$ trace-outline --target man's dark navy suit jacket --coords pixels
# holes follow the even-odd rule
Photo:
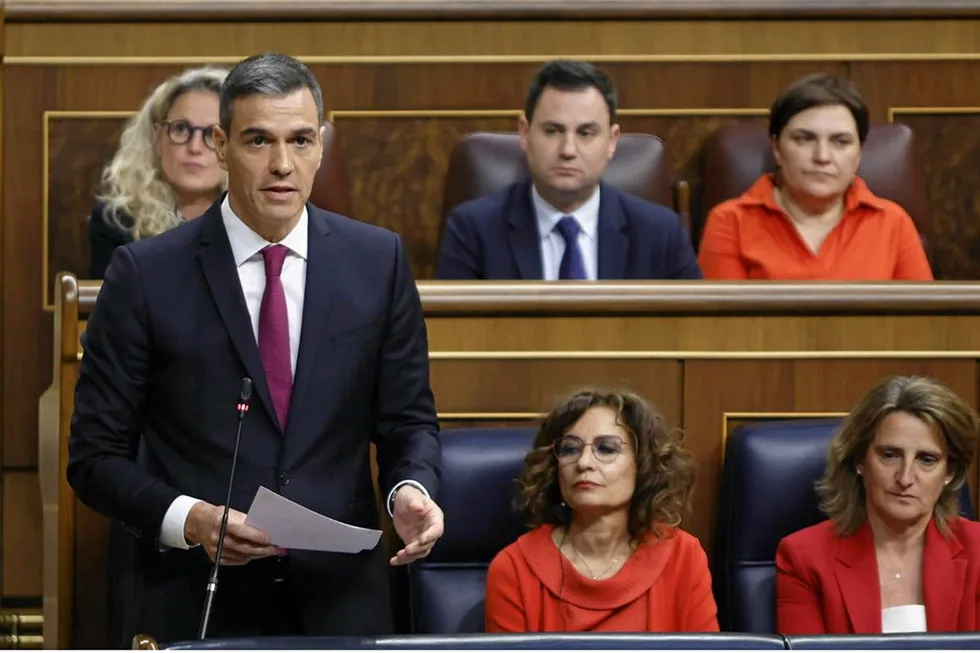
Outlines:
[[[540,239],[531,193],[531,182],[527,179],[499,192],[461,204],[451,211],[442,239],[436,277],[445,280],[526,280],[543,279]],[[701,279],[702,275],[689,236],[676,213],[667,208],[619,191],[601,182],[598,230],[598,278],[640,280]]]
[[[134,539],[133,577],[129,580],[126,631],[151,634],[163,642],[196,638],[211,563],[202,548],[161,550],[157,536],[169,505],[182,493],[221,506],[225,498],[237,424],[236,403],[244,376],[255,381],[251,409],[245,417],[231,506],[245,513],[261,485],[317,512],[360,527],[380,527],[370,465],[370,444],[376,444],[380,487],[385,496],[400,480],[417,480],[435,497],[438,491],[440,455],[438,426],[430,384],[427,338],[421,303],[401,239],[395,233],[309,206],[309,244],[301,338],[286,429],[278,423],[218,200],[204,216],[153,238],[136,241],[116,249],[86,331],[69,443],[68,480],[84,503],[121,524]],[[285,578],[303,633],[313,635],[376,635],[392,631],[386,554],[380,546],[355,555],[290,550]],[[214,636],[243,635],[274,606],[260,601],[278,561],[270,557],[239,567],[223,567],[210,630]]]

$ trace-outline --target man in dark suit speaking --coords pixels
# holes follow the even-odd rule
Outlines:
[[[429,372],[427,336],[420,301],[401,240],[394,233],[318,209],[307,202],[323,150],[323,94],[307,67],[290,57],[267,53],[242,61],[228,76],[220,92],[220,128],[215,130],[216,152],[228,175],[228,190],[203,217],[159,236],[122,247],[115,253],[87,328],[69,444],[68,480],[83,502],[120,523],[133,536],[134,560],[123,632],[148,634],[166,642],[196,638],[211,564],[214,557],[236,435],[238,395],[244,376],[254,380],[252,406],[244,421],[220,577],[208,634],[213,637],[275,634],[374,635],[393,630],[383,547],[355,555],[279,549],[266,533],[245,524],[245,513],[260,485],[332,518],[369,529],[379,527],[370,466],[370,443],[376,443],[380,485],[395,527],[406,546],[389,562],[400,565],[427,554],[443,530],[443,513],[430,497],[438,491],[440,449]]]
[[[531,178],[494,194],[467,202],[451,210],[441,244],[436,277],[448,280],[507,279],[570,280],[621,279],[701,279],[701,273],[688,235],[674,211],[622,192],[599,181],[616,148],[621,128],[617,123],[617,95],[613,83],[605,73],[588,63],[562,60],[547,63],[532,80],[519,126],[519,138],[526,155]]]

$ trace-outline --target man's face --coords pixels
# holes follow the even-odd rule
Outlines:
[[[544,90],[533,113],[531,122],[522,116],[519,127],[522,147],[526,153],[528,165],[537,190],[547,200],[558,208],[565,204],[582,201],[592,194],[615,151],[620,131],[618,124],[611,124],[609,109],[601,93],[594,87],[581,90],[565,91],[549,87]]]
[[[302,89],[284,96],[249,95],[234,101],[229,134],[215,129],[215,140],[219,163],[228,173],[229,200],[235,213],[256,232],[273,242],[280,240],[295,226],[310,195],[315,176],[321,161],[325,128],[321,123],[315,100],[309,89]]]

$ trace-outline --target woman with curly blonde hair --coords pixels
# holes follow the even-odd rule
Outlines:
[[[102,189],[89,223],[91,258],[90,277],[102,279],[116,248],[134,240],[153,236],[179,225],[181,221],[198,217],[216,200],[224,186],[225,174],[218,164],[214,149],[213,130],[219,119],[219,89],[228,71],[219,68],[205,67],[188,70],[168,79],[157,87],[124,129],[117,152],[102,174]]]
[[[486,632],[606,631],[635,632],[718,631],[716,610],[706,556],[697,539],[678,528],[688,506],[695,479],[693,463],[679,431],[668,431],[660,414],[641,397],[624,391],[603,392],[589,389],[578,392],[560,404],[544,419],[519,480],[518,504],[533,529],[498,554],[491,563],[487,577]]]

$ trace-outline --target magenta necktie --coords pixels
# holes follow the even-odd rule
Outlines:
[[[292,376],[288,318],[285,294],[281,279],[281,272],[288,249],[282,245],[272,245],[262,250],[265,265],[266,281],[259,317],[258,338],[259,352],[269,389],[281,428],[285,431],[292,389]]]

